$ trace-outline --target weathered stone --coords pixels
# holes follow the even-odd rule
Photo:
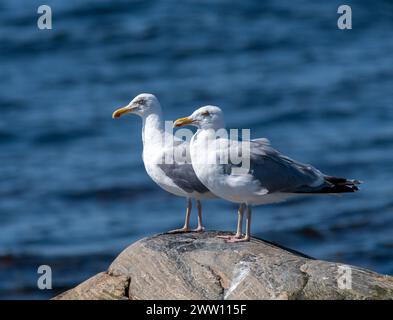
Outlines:
[[[113,262],[106,273],[101,273],[55,298],[58,299],[264,299],[393,299],[393,277],[385,276],[357,267],[316,260],[294,251],[254,238],[248,243],[226,243],[215,236],[224,232],[204,232],[204,233],[162,234],[142,239],[125,249]],[[347,278],[347,282],[341,281]]]
[[[67,291],[59,295],[54,298],[56,300],[111,300],[128,299],[127,294],[128,294],[129,280],[128,276],[114,276],[108,275],[105,271],[96,275],[82,283],[73,289]]]

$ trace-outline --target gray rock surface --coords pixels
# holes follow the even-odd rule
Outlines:
[[[57,299],[226,299],[393,299],[393,277],[381,275],[366,269],[313,259],[297,252],[254,238],[249,243],[226,243],[221,239],[216,238],[216,234],[227,234],[222,232],[203,232],[205,233],[162,234],[142,239],[126,248],[114,261],[106,272],[98,274],[72,289],[54,298]]]

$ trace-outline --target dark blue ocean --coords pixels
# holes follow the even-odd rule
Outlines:
[[[252,234],[318,258],[356,265],[392,275],[393,269],[393,1],[345,1],[352,7],[353,30],[338,30],[337,25],[339,1],[148,1],[42,1],[2,0],[0,7],[0,298],[49,298],[104,270],[122,249],[138,239],[179,227],[183,224],[185,200],[168,194],[155,185],[145,173],[141,158],[141,120],[136,117],[111,118],[112,112],[142,92],[154,93],[160,99],[167,120],[190,114],[196,107],[208,104],[219,105],[225,111],[227,126],[233,128],[251,128],[251,137],[267,137],[278,150],[300,161],[312,164],[327,174],[363,180],[361,192],[341,197],[323,197],[301,198],[277,205],[254,208]],[[208,229],[234,230],[236,225],[236,205],[221,201],[205,202],[204,219]],[[37,267],[42,264],[51,265],[53,274],[53,290],[37,290]],[[53,30],[37,29],[37,7],[42,4],[51,5],[53,15]]]

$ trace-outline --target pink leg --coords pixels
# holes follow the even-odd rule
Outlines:
[[[248,204],[247,206],[247,210],[246,229],[246,233],[244,237],[243,238],[237,237],[236,236],[236,235],[230,239],[226,240],[227,243],[233,243],[250,241],[251,236],[250,238],[251,219],[251,208]]]
[[[187,201],[187,208],[186,212],[185,223],[183,227],[182,228],[169,231],[168,233],[183,233],[191,231],[189,226],[190,222],[190,216],[192,208],[192,202],[190,198],[188,198]]]
[[[202,232],[206,229],[203,227],[202,218],[202,206],[200,200],[197,200],[198,216],[198,223],[197,228],[192,231],[198,232]]]
[[[242,204],[240,204],[238,211],[238,218],[237,227],[237,231],[235,235],[221,236],[217,236],[217,238],[223,239],[225,240],[238,239],[241,237],[242,233],[242,225],[244,209],[244,205]]]

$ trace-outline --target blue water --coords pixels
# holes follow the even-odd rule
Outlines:
[[[267,137],[282,152],[300,161],[312,164],[328,174],[360,179],[365,182],[360,192],[342,197],[317,197],[293,200],[283,204],[255,208],[253,219],[253,234],[318,258],[359,265],[386,274],[393,274],[393,5],[391,1],[346,1],[353,10],[353,30],[342,31],[337,28],[337,8],[341,1],[74,1],[46,0],[53,10],[53,30],[39,30],[36,25],[38,1],[2,0],[0,7],[0,298],[49,298],[104,269],[123,248],[140,238],[179,227],[183,224],[185,200],[166,193],[157,187],[145,173],[141,159],[141,123],[137,117],[124,117],[117,121],[111,120],[111,112],[141,92],[152,92],[160,98],[167,120],[188,115],[199,105],[216,104],[224,109],[228,126],[232,128],[251,128],[252,137]],[[208,229],[234,230],[237,218],[235,205],[222,201],[205,202],[205,222]],[[42,291],[37,289],[37,269],[42,263],[52,266],[54,290]]]

